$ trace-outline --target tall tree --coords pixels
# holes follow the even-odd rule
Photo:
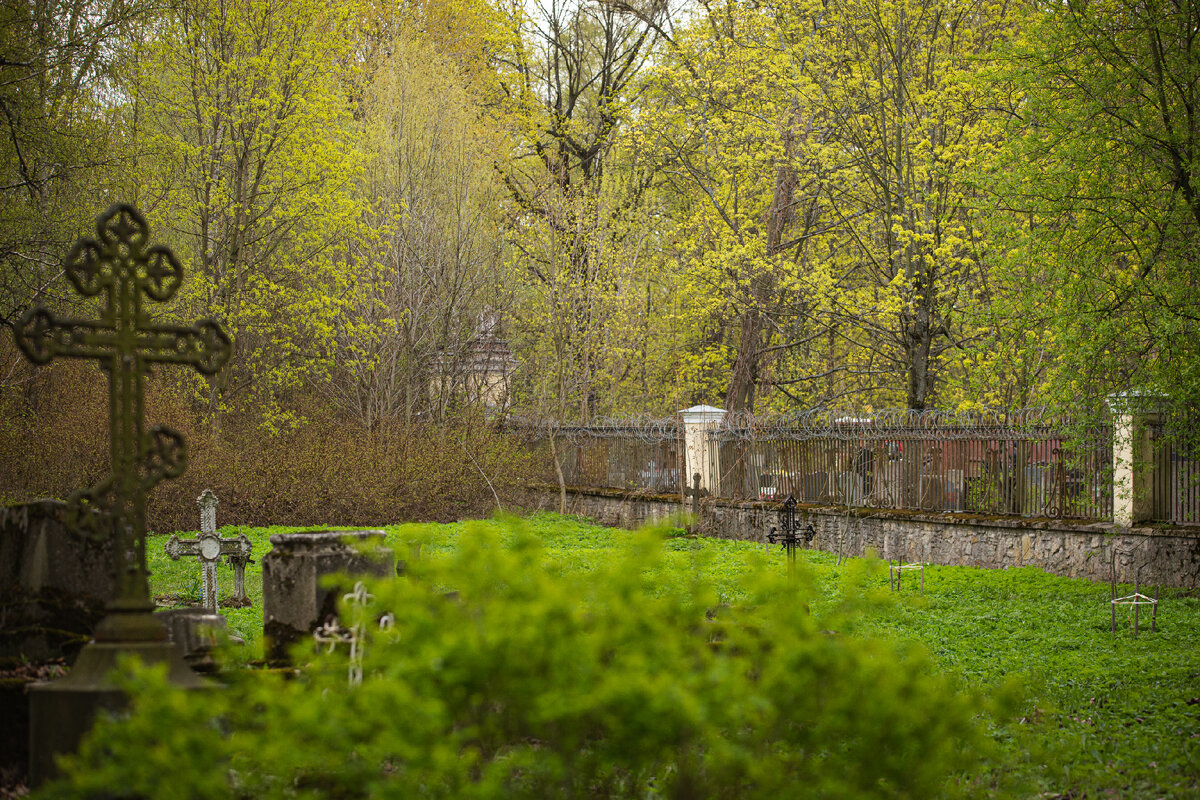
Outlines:
[[[108,3],[97,0],[48,0],[36,3],[19,0],[0,5],[0,325],[11,326],[21,311],[34,301],[68,301],[56,291],[64,285],[60,263],[75,238],[89,228],[88,224],[109,200],[106,190],[116,168],[124,165],[117,126],[105,93],[114,85],[109,69],[120,38],[145,14],[146,4],[135,0]]]
[[[468,88],[476,81],[442,53],[431,37],[412,30],[400,33],[386,46],[390,55],[377,66],[362,108],[363,140],[369,155],[361,186],[370,209],[365,218],[374,235],[357,244],[354,255],[361,293],[338,322],[338,369],[326,388],[370,430],[382,421],[442,416],[452,399],[450,387],[463,384],[461,370],[472,368],[472,345],[490,319],[505,308],[500,276],[503,189],[492,167],[496,152],[503,150],[503,138],[487,124],[482,98]]]
[[[651,4],[640,14],[589,0],[553,0],[535,5],[529,15],[519,5],[510,9],[520,42],[504,59],[500,72],[515,155],[496,164],[515,206],[511,226],[514,263],[528,290],[524,327],[529,339],[552,343],[539,364],[549,368],[527,372],[532,393],[545,396],[558,414],[571,413],[587,420],[600,404],[597,388],[604,381],[609,353],[626,348],[611,343],[613,309],[605,300],[624,297],[645,286],[625,271],[645,239],[643,205],[648,180],[618,154],[617,141],[628,116],[636,79],[658,42],[658,23],[666,14],[665,5]]]
[[[1002,278],[1014,311],[1046,328],[1058,366],[1046,375],[1051,396],[1062,405],[1098,409],[1105,393],[1133,389],[1157,391],[1181,408],[1200,408],[1200,292],[1200,102],[1200,6],[1190,0],[1139,2],[1108,0],[1088,3],[1030,3],[1026,35],[1013,43],[1002,71],[1010,143],[996,158],[991,184],[1011,215],[1024,224],[1010,227],[1012,242]]]
[[[996,136],[972,77],[982,57],[1012,26],[1004,7],[985,0],[963,3],[940,0],[846,0],[831,7],[828,24],[830,67],[812,74],[820,93],[814,99],[836,123],[826,156],[840,184],[832,211],[838,219],[825,266],[825,306],[833,330],[850,344],[846,363],[865,362],[888,378],[903,380],[905,405],[915,410],[929,407],[937,396],[939,363],[944,353],[966,342],[962,316],[981,286],[984,246],[975,218],[976,192],[965,170],[993,146]]]
[[[979,285],[980,244],[973,220],[973,190],[962,169],[993,144],[994,135],[970,80],[976,61],[1009,24],[989,5],[928,0],[882,3],[875,0],[846,0],[836,3],[712,4],[676,38],[658,73],[657,86],[664,105],[641,120],[642,137],[686,200],[679,208],[693,309],[718,321],[710,348],[728,352],[726,403],[731,410],[752,409],[781,395],[791,402],[823,405],[851,395],[861,404],[902,403],[920,409],[934,402],[940,356],[966,339],[958,318]]]
[[[805,304],[793,302],[798,276],[811,256],[813,236],[822,229],[828,177],[817,157],[830,132],[828,122],[805,99],[811,64],[821,51],[821,22],[824,12],[820,4],[783,8],[724,3],[707,7],[707,14],[675,36],[653,79],[657,108],[639,117],[638,143],[658,162],[669,186],[680,199],[674,206],[677,225],[674,251],[684,265],[681,287],[690,313],[716,326],[716,334],[699,334],[698,366],[728,352],[724,392],[727,409],[754,410],[764,388],[775,385],[771,370],[781,348],[799,345],[811,334],[804,326]]]
[[[223,409],[252,400],[267,412],[268,425],[287,424],[293,415],[281,402],[288,392],[329,369],[336,321],[356,287],[345,256],[347,242],[355,233],[363,210],[352,191],[362,161],[352,141],[350,17],[347,4],[322,0],[180,0],[157,22],[130,95],[145,107],[146,138],[157,162],[156,184],[146,191],[164,197],[152,214],[170,230],[192,276],[185,301],[195,311],[213,314],[235,335],[236,349],[231,366],[204,388],[210,417],[215,421]]]

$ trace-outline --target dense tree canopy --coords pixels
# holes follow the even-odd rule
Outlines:
[[[750,411],[818,406],[992,407],[1043,404],[1098,409],[1107,393],[1139,388],[1165,395],[1181,410],[1199,403],[1200,66],[1196,43],[1200,12],[1191,2],[1048,3],[1041,0],[718,0],[672,4],[655,0],[430,0],[408,3],[283,0],[176,0],[166,3],[16,0],[0,8],[0,317],[8,327],[31,302],[71,303],[57,260],[108,202],[135,201],[184,261],[190,280],[170,314],[216,316],[238,337],[234,366],[217,381],[176,387],[213,426],[231,411],[252,413],[273,430],[301,424],[306,403],[327,402],[369,429],[389,420],[443,418],[462,402],[485,402],[573,419],[636,412],[662,414],[699,401]],[[490,364],[516,368],[502,400],[461,377],[477,363],[480,342],[499,338],[513,350]],[[6,348],[0,378],[12,386],[28,378]]]

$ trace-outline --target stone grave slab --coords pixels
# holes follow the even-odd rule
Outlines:
[[[0,595],[5,598],[3,623],[0,627],[0,668],[8,661],[41,661],[57,658],[73,661],[79,649],[87,642],[104,613],[105,604],[114,597],[115,581],[109,569],[112,552],[112,541],[83,541],[71,534],[65,523],[66,503],[53,500],[42,500],[19,505],[0,507]]]
[[[289,645],[303,638],[307,639],[327,618],[336,614],[337,599],[352,587],[322,586],[322,578],[334,574],[387,576],[395,573],[394,553],[383,544],[385,532],[379,530],[321,531],[278,534],[269,537],[273,549],[262,558],[264,647],[268,662],[287,663]]]

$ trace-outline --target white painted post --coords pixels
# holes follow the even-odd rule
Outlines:
[[[696,472],[701,475],[700,488],[708,491],[710,495],[719,495],[720,472],[719,449],[712,437],[712,431],[720,425],[727,411],[707,405],[698,405],[679,412],[683,418],[685,445],[685,472],[683,483],[685,488],[692,487],[692,477]]]
[[[1107,400],[1113,419],[1113,499],[1113,520],[1115,525],[1126,527],[1150,518],[1152,514],[1153,446],[1151,435],[1151,424],[1159,420],[1158,397],[1134,391],[1110,395]]]

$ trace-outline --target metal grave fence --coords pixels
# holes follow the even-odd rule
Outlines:
[[[766,423],[753,420],[724,425],[716,434],[719,441],[720,483],[716,493],[731,499],[774,499],[792,495],[802,503],[875,508],[1043,517],[1105,519],[1112,515],[1112,426],[1096,426],[1080,433],[1028,413],[1000,418],[932,413],[902,412],[858,417],[815,415]]]
[[[679,418],[602,421],[587,425],[560,425],[548,422],[513,421],[506,426],[509,431],[521,434],[529,444],[539,451],[544,468],[542,477],[548,484],[558,481],[553,457],[556,453],[565,484],[631,491],[680,494],[683,487],[683,431]]]

